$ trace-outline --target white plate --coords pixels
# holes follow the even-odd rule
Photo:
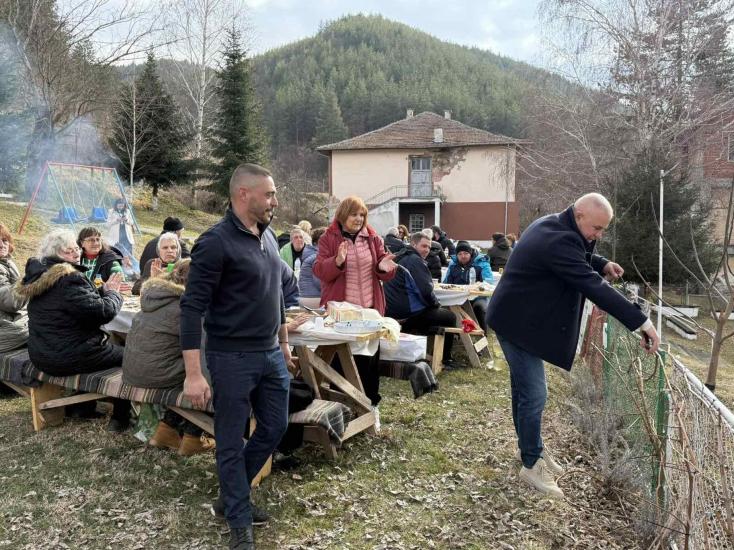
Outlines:
[[[334,329],[336,332],[348,334],[366,334],[375,332],[381,329],[383,324],[382,321],[374,320],[353,320],[349,321],[342,321],[334,323]]]

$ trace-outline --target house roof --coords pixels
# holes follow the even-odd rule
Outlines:
[[[331,144],[319,146],[317,151],[376,149],[417,149],[509,144],[518,145],[528,142],[524,140],[519,140],[471,127],[455,120],[449,119],[432,112],[424,112],[409,118],[402,119],[370,132]],[[434,142],[434,132],[435,128],[441,128],[443,132],[443,142],[438,143]]]

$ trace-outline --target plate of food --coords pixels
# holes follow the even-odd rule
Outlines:
[[[347,321],[339,321],[334,324],[334,331],[345,334],[367,334],[377,332],[382,328],[383,324],[382,320],[351,320]]]

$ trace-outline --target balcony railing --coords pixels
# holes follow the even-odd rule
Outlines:
[[[441,198],[441,190],[439,186],[428,183],[424,184],[400,185],[391,187],[365,200],[367,206],[373,208],[395,199],[408,198],[424,199]]]

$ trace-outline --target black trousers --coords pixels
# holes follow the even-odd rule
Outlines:
[[[418,314],[411,317],[404,321],[402,327],[402,331],[408,333],[413,334],[426,335],[435,333],[435,327],[457,327],[456,317],[451,311],[438,307],[429,307]],[[450,360],[454,337],[453,334],[446,334],[444,342],[444,352],[443,356],[444,360]]]
[[[373,356],[354,355],[354,360],[367,397],[369,398],[373,406],[378,405],[381,399],[379,392],[380,381],[379,366],[379,358],[380,354],[379,347],[377,353]],[[343,375],[343,370],[338,355],[335,355],[331,366],[338,372]]]

